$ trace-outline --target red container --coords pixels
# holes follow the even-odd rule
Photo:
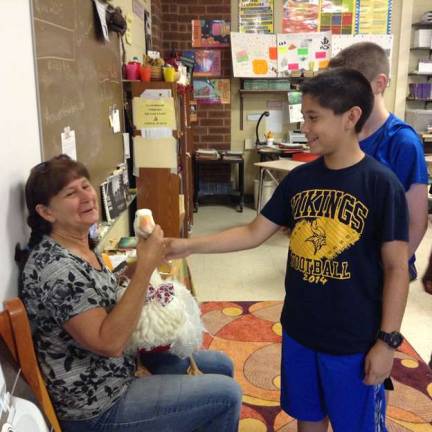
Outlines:
[[[132,61],[127,64],[126,65],[126,79],[129,80],[139,80],[140,78],[140,63],[136,61]]]
[[[150,81],[151,79],[151,66],[149,65],[145,65],[140,67],[140,75],[141,81]]]
[[[321,156],[319,154],[315,154],[308,152],[297,152],[299,153],[294,153],[292,156],[292,160],[299,161],[309,162],[312,161],[316,159]]]

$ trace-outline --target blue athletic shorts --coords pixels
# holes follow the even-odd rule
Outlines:
[[[288,336],[284,330],[282,342],[281,389],[281,405],[282,409],[297,420],[306,421],[320,421],[328,417],[335,432],[386,432],[385,421],[385,393],[383,385],[371,386],[365,385],[362,381],[364,377],[364,354],[344,355],[332,355],[315,351],[305,347]]]

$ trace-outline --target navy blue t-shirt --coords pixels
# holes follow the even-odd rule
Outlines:
[[[296,168],[281,182],[271,199],[262,210],[262,215],[274,223],[292,228],[285,280],[286,295],[281,318],[282,325],[287,334],[309,348],[334,354],[346,354],[366,352],[374,342],[381,322],[382,308],[383,278],[381,263],[381,247],[383,243],[395,240],[408,241],[408,211],[403,187],[392,172],[372,158],[366,155],[361,161],[350,167],[338,170],[327,169],[323,157]]]

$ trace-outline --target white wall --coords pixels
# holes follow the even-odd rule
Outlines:
[[[0,71],[0,161],[1,171],[0,194],[0,260],[2,270],[0,282],[0,306],[6,298],[17,295],[17,272],[14,260],[14,249],[16,242],[25,243],[28,235],[25,222],[23,186],[30,168],[41,160],[37,107],[36,84],[32,40],[30,0],[1,0],[0,49],[1,62]]]

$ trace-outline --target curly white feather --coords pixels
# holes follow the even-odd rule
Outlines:
[[[202,344],[202,335],[205,330],[202,322],[200,309],[196,301],[187,288],[182,284],[175,280],[170,280],[174,288],[174,295],[171,301],[167,305],[163,306],[155,300],[146,302],[141,313],[136,329],[132,334],[128,342],[126,350],[129,353],[134,353],[139,349],[151,350],[161,346],[170,346],[169,352],[177,355],[182,358],[190,356],[193,352],[200,348]],[[167,282],[162,279],[158,271],[154,271],[150,283],[155,287]],[[118,293],[118,298],[121,298],[127,288],[123,286]]]

